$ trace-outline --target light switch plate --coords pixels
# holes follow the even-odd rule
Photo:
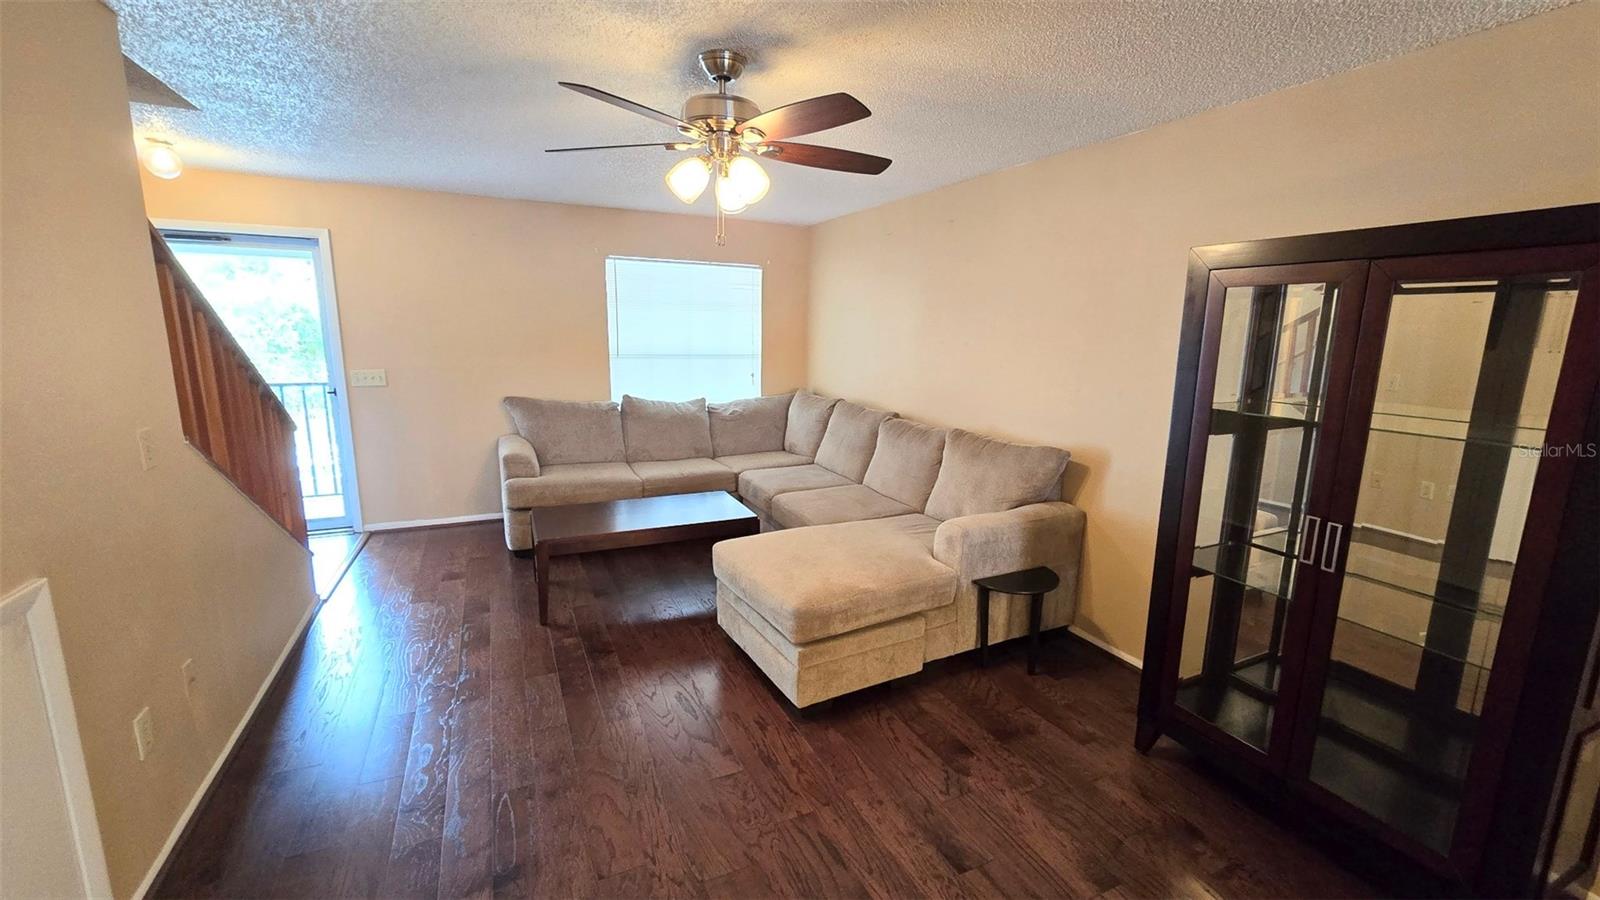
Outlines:
[[[352,387],[382,387],[387,386],[386,369],[357,369],[350,372],[350,383]]]

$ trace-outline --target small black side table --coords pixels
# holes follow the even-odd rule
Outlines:
[[[988,665],[988,628],[991,591],[1009,594],[1030,595],[1030,612],[1028,674],[1036,674],[1037,668],[1043,601],[1045,595],[1060,585],[1059,576],[1048,567],[1036,567],[1020,571],[978,579],[973,582],[978,587],[978,640],[981,665]]]

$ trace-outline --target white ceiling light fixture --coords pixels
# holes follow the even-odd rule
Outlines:
[[[183,161],[169,141],[152,138],[147,138],[145,151],[142,155],[145,168],[154,176],[167,180],[176,179],[183,171]]]
[[[738,214],[767,195],[772,182],[755,157],[765,156],[792,164],[875,176],[889,167],[890,159],[847,150],[790,142],[783,139],[818,132],[865,118],[872,114],[860,101],[846,93],[835,93],[763,111],[749,99],[728,93],[727,85],[743,73],[747,58],[733,50],[708,50],[698,55],[701,68],[717,86],[716,92],[692,95],[686,102],[680,118],[586,85],[559,81],[563,87],[676,128],[682,139],[668,143],[625,144],[551,149],[545,152],[561,152],[655,147],[676,151],[695,151],[697,155],[674,164],[664,176],[669,190],[683,203],[692,204],[702,195],[714,174],[717,215],[716,244],[725,245],[724,215]]]
[[[680,161],[667,172],[665,179],[670,191],[681,201],[686,204],[693,204],[704,191],[710,180],[711,167],[707,157],[692,157]]]

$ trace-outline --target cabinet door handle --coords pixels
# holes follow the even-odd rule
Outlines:
[[[1344,526],[1340,523],[1326,522],[1328,533],[1323,544],[1323,555],[1321,567],[1323,571],[1331,573],[1335,571],[1337,567]]]
[[[1313,564],[1316,557],[1316,544],[1320,531],[1321,520],[1315,516],[1307,515],[1302,518],[1300,533],[1298,538],[1299,548],[1299,554],[1298,558],[1301,563]],[[1310,538],[1309,544],[1307,540],[1308,534]]]

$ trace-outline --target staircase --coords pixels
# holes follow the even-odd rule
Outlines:
[[[160,234],[152,226],[151,238],[184,437],[242,492],[302,544],[307,543],[307,530],[295,452],[296,423],[271,385],[260,374],[182,268]]]

